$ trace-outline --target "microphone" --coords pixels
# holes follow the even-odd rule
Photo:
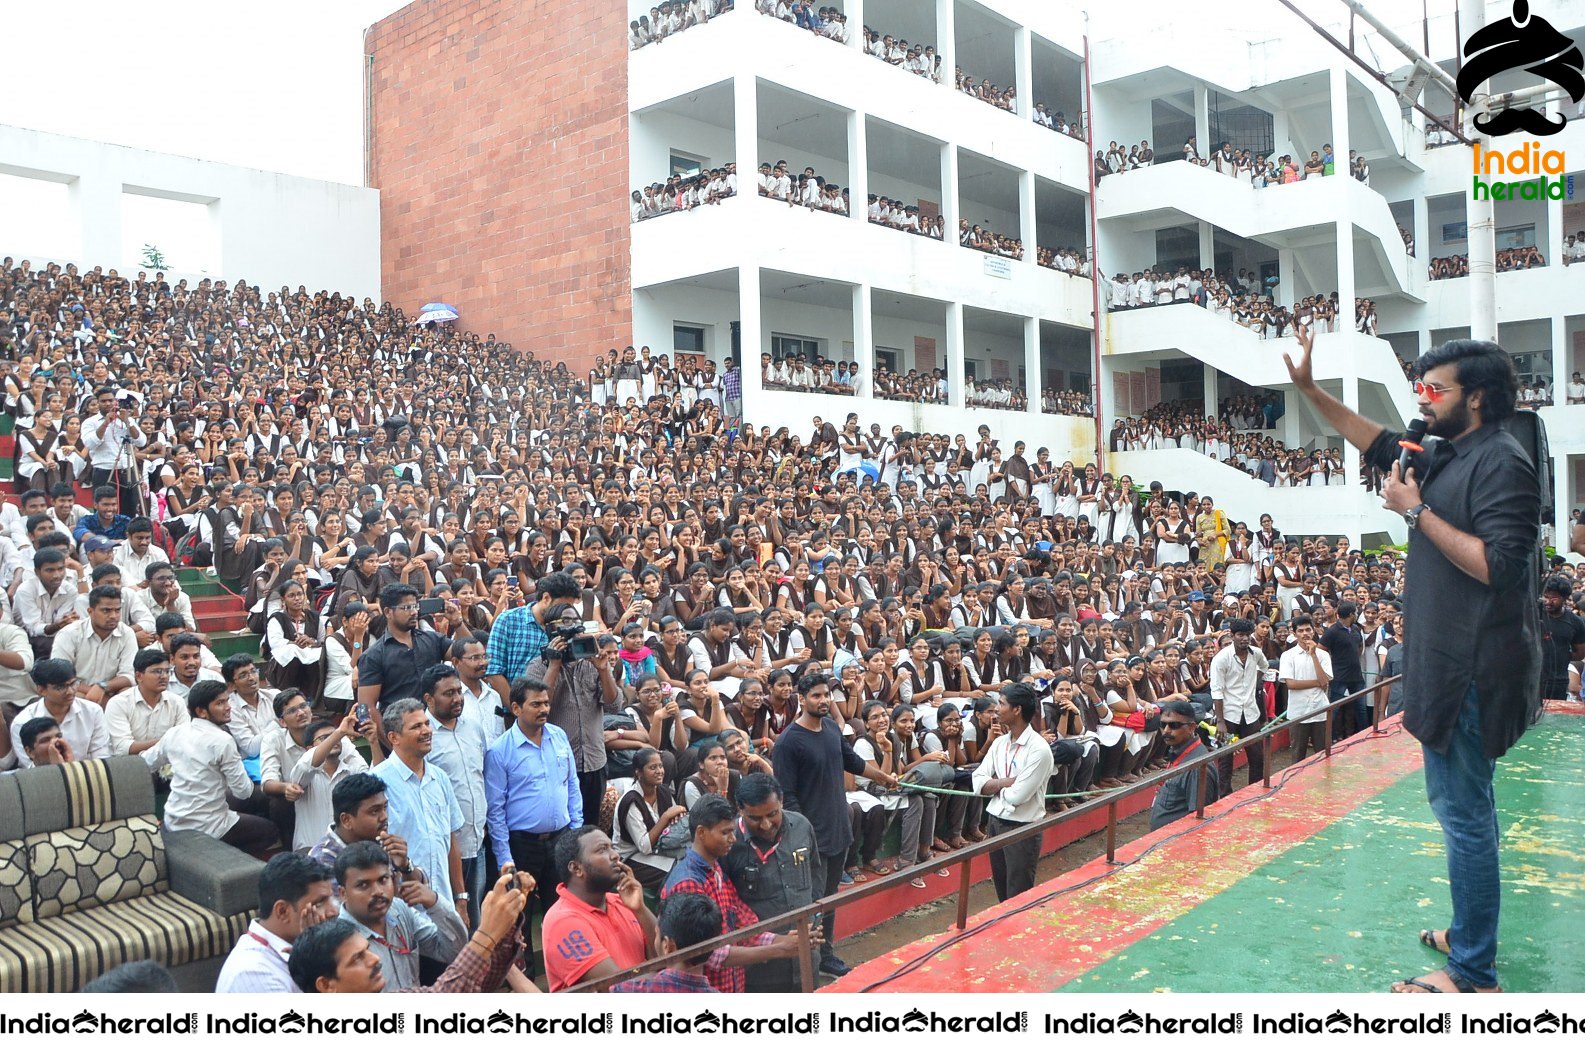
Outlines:
[[[1424,446],[1420,443],[1426,432],[1428,424],[1423,416],[1418,416],[1409,422],[1407,431],[1399,443],[1401,451],[1398,463],[1401,478],[1406,476],[1412,462],[1413,453],[1424,452]]]

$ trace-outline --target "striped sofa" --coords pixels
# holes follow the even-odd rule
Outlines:
[[[153,783],[147,765],[137,756],[127,756],[23,770],[0,778],[0,992],[70,992],[123,962],[151,959],[168,966],[184,989],[211,991],[218,966],[247,925],[256,904],[259,861],[201,832],[164,832],[157,821]]]

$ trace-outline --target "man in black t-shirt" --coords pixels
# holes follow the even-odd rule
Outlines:
[[[786,809],[802,814],[813,827],[820,857],[820,880],[817,884],[816,898],[830,897],[837,892],[852,834],[843,776],[845,771],[895,789],[897,778],[860,758],[842,734],[839,724],[828,716],[831,706],[830,678],[812,673],[799,681],[798,688],[802,698],[797,719],[783,731],[774,749],[776,777],[783,790]],[[833,953],[834,914],[832,910],[822,915],[825,933],[819,970],[832,976],[842,976],[850,969]]]
[[[1566,699],[1568,694],[1569,665],[1571,661],[1585,659],[1585,621],[1567,608],[1572,589],[1570,581],[1562,576],[1552,576],[1545,583],[1542,591],[1540,620],[1542,644],[1541,698],[1546,699]]]
[[[1323,634],[1320,640],[1330,655],[1332,666],[1332,679],[1328,689],[1328,700],[1334,701],[1348,694],[1362,691],[1365,686],[1362,661],[1363,634],[1356,622],[1358,609],[1353,601],[1342,601],[1337,608],[1337,619]],[[1369,721],[1368,709],[1364,697],[1360,696],[1344,709],[1343,736],[1351,735],[1365,727]]]

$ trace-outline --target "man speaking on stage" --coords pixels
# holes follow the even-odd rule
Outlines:
[[[1452,340],[1418,358],[1415,390],[1429,443],[1420,451],[1414,437],[1391,432],[1359,415],[1320,388],[1312,375],[1313,334],[1302,325],[1296,332],[1301,352],[1284,356],[1294,386],[1342,436],[1388,477],[1383,490],[1384,506],[1403,515],[1410,529],[1405,597],[1404,727],[1422,743],[1428,799],[1444,833],[1453,917],[1448,929],[1422,931],[1421,942],[1450,956],[1444,969],[1396,983],[1392,991],[1413,993],[1499,991],[1496,964],[1500,902],[1499,835],[1493,786],[1494,764],[1525,731],[1539,705],[1540,644],[1536,620],[1535,558],[1541,501],[1536,468],[1519,442],[1498,424],[1514,414],[1518,379],[1509,354],[1494,342]]]

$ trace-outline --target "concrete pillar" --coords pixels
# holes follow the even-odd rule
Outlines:
[[[1020,237],[1025,249],[1024,261],[1033,264],[1037,259],[1036,189],[1035,176],[1032,171],[1020,171],[1019,175]]]
[[[1041,397],[1043,385],[1039,324],[1038,317],[1024,317],[1023,324],[1025,370],[1025,387],[1027,402],[1027,411],[1038,414],[1041,409]]]
[[[1209,223],[1201,220],[1198,224],[1198,256],[1200,269],[1214,269],[1215,265],[1214,242],[1214,227]]]
[[[757,97],[757,79],[751,74],[737,76],[734,82],[734,119],[735,153],[741,191],[749,197],[757,196],[757,179],[759,163]]]
[[[1415,260],[1412,270],[1423,279],[1428,278],[1428,262],[1431,257],[1429,249],[1430,240],[1429,225],[1429,202],[1424,196],[1413,198],[1413,219],[1412,234],[1415,244]]]
[[[863,28],[864,24],[865,0],[844,0],[842,9],[845,16],[848,33],[847,46],[862,50],[864,43]]]
[[[952,144],[946,143],[941,146],[941,177],[942,195],[941,206],[945,232],[944,239],[949,244],[957,243],[960,214],[960,207],[956,150]]]
[[[1567,401],[1566,395],[1567,383],[1572,369],[1566,327],[1566,319],[1561,315],[1554,315],[1551,319],[1551,330],[1550,337],[1552,372],[1552,394],[1556,405],[1566,405]]]
[[[1353,225],[1351,219],[1335,223],[1337,266],[1337,288],[1339,299],[1337,324],[1342,335],[1332,341],[1337,351],[1343,354],[1342,389],[1341,399],[1346,406],[1356,412],[1360,411],[1360,396],[1358,370],[1357,341],[1353,336],[1355,289]],[[1361,477],[1358,450],[1344,446],[1345,479],[1351,492],[1358,491]]]
[[[946,306],[945,316],[946,354],[949,390],[949,403],[952,407],[963,408],[965,403],[965,358],[963,308],[961,303],[949,302]]]
[[[873,389],[874,353],[872,290],[867,284],[859,284],[852,287],[852,307],[855,362],[859,365],[859,380],[854,394],[861,397],[869,396]]]
[[[1203,402],[1204,406],[1203,415],[1216,418],[1219,401],[1218,380],[1219,374],[1215,367],[1207,363],[1202,365],[1203,377]]]
[[[1290,248],[1278,248],[1278,258],[1279,282],[1274,301],[1279,305],[1285,304],[1291,306],[1300,296],[1295,285],[1296,275],[1294,264],[1294,250]]]
[[[1202,85],[1196,85],[1194,90],[1195,131],[1197,149],[1200,157],[1208,158],[1216,145],[1210,142],[1208,89]]]
[[[1334,58],[1330,70],[1331,131],[1331,143],[1335,160],[1335,170],[1338,175],[1347,178],[1347,165],[1351,140],[1348,115],[1349,79],[1341,58]]]
[[[1274,159],[1286,153],[1292,153],[1287,112],[1279,109],[1273,115],[1273,151],[1268,159]]]
[[[1563,263],[1563,246],[1565,238],[1563,200],[1547,200],[1546,205],[1547,227],[1544,251],[1547,264],[1552,267],[1561,267]],[[1556,103],[1549,103],[1549,110],[1555,107]]]
[[[955,69],[957,61],[955,42],[955,0],[937,0],[936,7],[937,20],[936,43],[936,50],[941,59],[940,81],[951,87],[955,86]],[[885,31],[877,27],[878,31]]]
[[[94,265],[116,266],[124,273],[130,270],[135,274],[139,260],[122,258],[122,186],[119,181],[100,174],[83,174],[71,182],[69,194],[81,238],[81,248],[78,260],[84,268]]]
[[[1017,114],[1027,120],[1032,119],[1033,111],[1032,34],[1027,26],[1019,26],[1015,31],[1014,43],[1015,75],[1014,80],[1017,98]]]
[[[1554,512],[1553,534],[1555,538],[1554,545],[1559,549],[1559,553],[1567,553],[1565,549],[1571,535],[1569,515],[1574,506],[1572,468],[1569,453],[1555,450],[1552,457]]]
[[[867,222],[868,199],[867,116],[862,110],[849,114],[848,131],[848,184],[851,218],[861,223]]]
[[[739,268],[739,311],[741,366],[745,421],[756,420],[763,422],[776,418],[776,412],[766,410],[767,395],[764,390],[760,358],[769,348],[762,326],[760,269],[754,262],[747,262]]]

